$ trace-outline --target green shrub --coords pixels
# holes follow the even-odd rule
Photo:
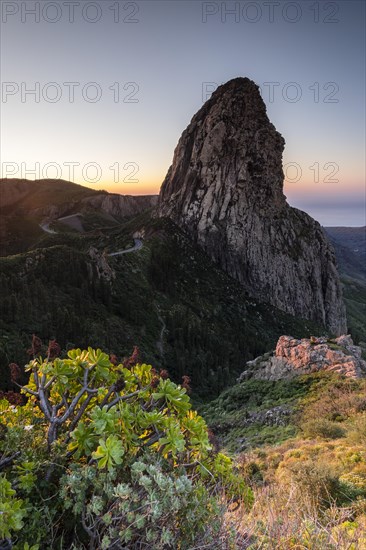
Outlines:
[[[195,538],[220,511],[219,503],[210,495],[206,486],[201,482],[193,483],[192,478],[183,471],[173,472],[165,460],[157,456],[147,455],[132,463],[130,469],[123,475],[117,470],[100,472],[97,468],[77,464],[61,479],[61,494],[66,509],[71,508],[76,518],[81,517],[90,542],[97,548],[111,548],[119,542],[132,547],[147,544],[152,548],[161,549],[171,547],[187,548],[194,543]],[[211,537],[215,536],[219,530],[219,522],[215,522],[216,530],[212,529]]]
[[[351,441],[358,444],[366,445],[366,413],[364,412],[356,416],[353,420],[348,436]]]
[[[313,419],[306,422],[302,425],[303,432],[305,437],[312,438],[320,437],[326,439],[336,439],[341,438],[345,436],[345,431],[339,423],[321,418]]]
[[[314,509],[320,509],[329,507],[334,501],[344,501],[344,496],[342,492],[342,487],[339,481],[337,472],[333,465],[309,459],[302,460],[295,459],[283,461],[278,469],[277,478],[284,484],[296,487],[299,501],[309,502]]]
[[[20,499],[16,498],[16,491],[12,489],[11,484],[3,475],[0,475],[0,539],[10,538],[11,532],[20,530],[23,526],[23,519],[26,514],[26,512],[23,501]]]
[[[222,519],[225,502],[242,500],[248,507],[252,501],[252,494],[234,468],[230,458],[212,452],[205,421],[193,410],[186,389],[170,381],[164,372],[159,373],[149,365],[137,363],[136,353],[123,364],[114,365],[102,350],[70,350],[66,359],[36,357],[25,369],[30,372],[29,384],[21,389],[28,399],[27,405],[15,407],[4,401],[0,403],[0,423],[5,426],[0,443],[0,454],[7,465],[0,480],[4,487],[4,502],[10,512],[0,518],[6,518],[6,527],[0,526],[0,539],[17,535],[19,550],[30,542],[44,549],[83,548],[140,548],[144,546],[159,549],[177,548],[184,549],[199,544],[213,544],[223,524]]]

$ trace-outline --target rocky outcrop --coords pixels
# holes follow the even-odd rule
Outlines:
[[[41,208],[34,212],[38,216],[46,217],[51,220],[55,220],[66,215],[71,215],[75,212],[82,213],[93,210],[107,214],[113,219],[130,218],[156,206],[159,197],[155,195],[142,196],[138,196],[111,194],[104,192],[84,198],[81,200],[71,201],[56,205],[50,204]]]
[[[92,246],[89,250],[88,253],[93,263],[88,265],[89,276],[92,280],[93,276],[92,264],[94,266],[98,279],[102,278],[107,281],[110,282],[114,280],[116,276],[115,272],[109,264],[108,262],[107,255],[103,252],[101,252],[96,248]]]
[[[266,354],[252,361],[247,362],[246,369],[237,380],[241,382],[249,378],[270,380],[289,379],[299,375],[308,374],[320,371],[334,372],[352,378],[358,378],[366,376],[366,362],[361,357],[361,348],[355,346],[349,335],[343,335],[335,339],[317,338],[303,339],[299,340],[289,336],[281,336],[278,341],[275,352]]]
[[[269,121],[258,87],[248,78],[237,78],[218,88],[193,118],[176,147],[172,164],[163,183],[159,199],[158,216],[169,217],[190,233],[191,237],[227,272],[242,283],[254,298],[271,304],[291,314],[312,320],[326,327],[336,335],[346,331],[345,313],[333,250],[318,223],[305,213],[289,206],[283,193],[282,153],[284,148],[284,140]]]
[[[156,206],[158,201],[158,195],[135,196],[129,195],[107,194],[105,193],[83,199],[82,203],[99,211],[102,211],[116,218],[121,218],[132,217]]]

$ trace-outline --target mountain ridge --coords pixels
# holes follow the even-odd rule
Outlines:
[[[94,190],[87,187],[63,180],[40,180],[0,179],[0,229],[1,247],[0,254],[4,256],[25,251],[42,243],[43,232],[40,226],[44,223],[48,226],[63,217],[75,214],[83,214],[86,230],[92,230],[101,226],[116,225],[122,220],[128,219],[154,207],[157,202],[157,195],[143,195],[137,196],[116,194],[101,190]],[[22,225],[27,226],[27,230],[23,232],[18,220],[22,219]]]

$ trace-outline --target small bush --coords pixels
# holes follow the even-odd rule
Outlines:
[[[320,462],[307,459],[299,460],[291,458],[282,462],[278,470],[277,477],[280,482],[284,485],[290,485],[296,488],[298,499],[310,502],[313,509],[327,508],[335,501],[343,500],[343,496],[341,496],[341,486],[338,478],[338,474],[334,466],[324,462]]]
[[[336,439],[341,438],[345,436],[345,431],[339,423],[332,421],[320,418],[307,421],[302,426],[304,437],[313,438],[320,437],[326,439]]]
[[[348,435],[349,440],[356,444],[360,444],[366,446],[366,413],[364,412],[356,416],[353,421]]]

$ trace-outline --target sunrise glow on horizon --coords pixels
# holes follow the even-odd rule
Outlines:
[[[321,3],[293,2],[277,2],[272,14],[257,2],[246,9],[247,2],[226,2],[227,14],[219,2],[110,2],[96,4],[101,9],[75,10],[73,23],[64,5],[57,15],[51,7],[39,16],[25,13],[2,12],[1,65],[2,92],[1,103],[1,177],[34,179],[59,178],[98,189],[124,194],[157,194],[172,161],[175,146],[193,116],[218,85],[238,76],[246,76],[258,83],[270,119],[286,141],[283,161],[285,176],[284,191],[290,203],[311,213],[310,205],[320,206],[317,213],[320,223],[327,223],[331,206],[348,210],[354,205],[354,215],[350,216],[349,224],[364,225],[365,181],[365,69],[364,2],[340,0],[334,13]],[[22,2],[31,10],[36,2]],[[121,12],[112,11],[118,3]]]

